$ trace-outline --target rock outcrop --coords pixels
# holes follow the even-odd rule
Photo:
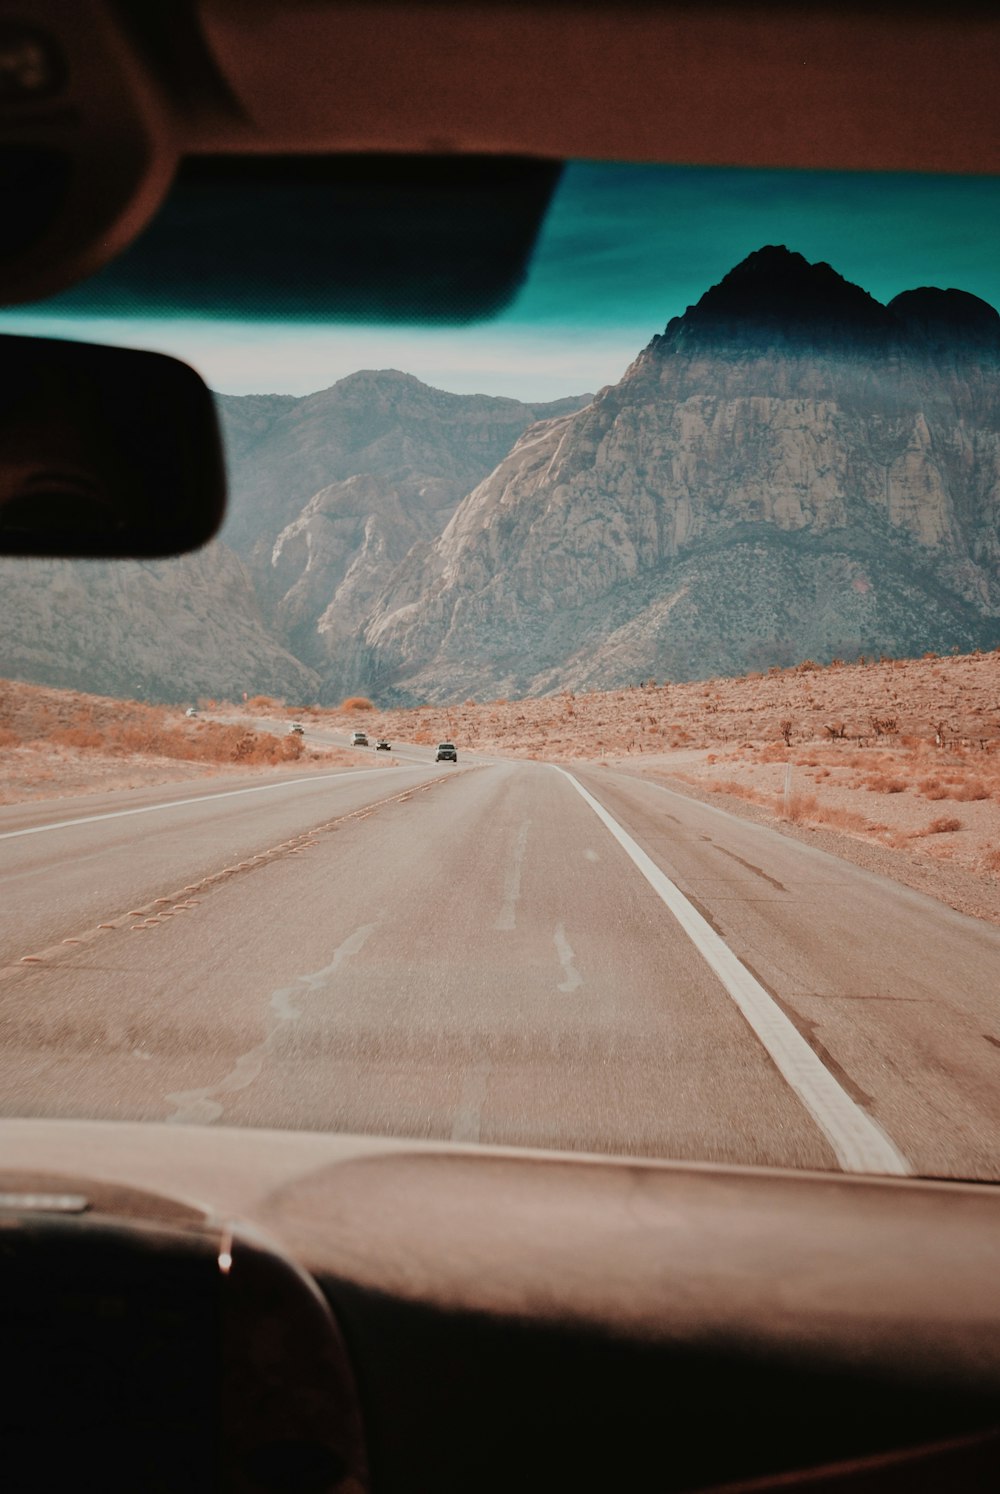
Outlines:
[[[798,661],[995,646],[1000,638],[1000,315],[962,290],[918,287],[882,305],[828,267],[772,245],[751,255],[644,348],[617,385],[548,405],[442,393],[399,371],[360,372],[313,396],[219,396],[233,495],[223,537],[199,555],[156,565],[6,562],[0,568],[0,674],[163,701],[251,691],[330,701],[359,689],[389,703],[615,686],[649,678],[690,679]]]
[[[1000,319],[985,303],[956,291],[914,290],[884,307],[832,270],[773,246],[751,256],[644,349],[620,381],[579,412],[528,430],[496,469],[464,500],[436,542],[410,552],[363,630],[368,684],[401,699],[540,692],[561,686],[608,687],[648,677],[694,678],[813,658],[993,645],[1000,637]]]
[[[246,559],[269,623],[279,641],[324,676],[328,696],[345,692],[358,683],[358,632],[383,588],[414,545],[437,539],[460,500],[505,456],[522,432],[537,420],[586,406],[591,394],[535,406],[507,398],[445,393],[397,370],[357,372],[324,391],[297,401],[278,396],[219,397],[233,495],[223,537]]]
[[[223,537],[195,555],[157,563],[0,561],[0,676],[166,702],[263,692],[295,700],[339,697],[349,685],[357,632],[383,585],[415,543],[437,537],[461,498],[492,469],[526,427],[549,409],[508,399],[445,394],[392,370],[358,373],[313,396],[217,396],[227,450],[231,501]],[[587,404],[588,395],[553,404],[555,412]]]

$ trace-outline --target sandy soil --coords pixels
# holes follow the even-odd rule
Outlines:
[[[181,783],[234,771],[265,775],[312,763],[333,766],[355,765],[356,759],[347,750],[254,731],[249,722],[237,720],[223,725],[185,715],[184,711],[0,680],[0,804],[109,792],[149,785]]]
[[[799,788],[800,769],[793,765],[787,810],[784,789],[786,769],[772,765],[770,771],[755,773],[753,764],[731,773],[729,764],[710,761],[712,753],[679,751],[642,760],[605,758],[605,762],[761,823],[935,897],[967,915],[1000,924],[1000,809],[997,799],[960,805],[961,817],[950,812],[929,818],[916,799],[899,794],[874,794],[834,783],[814,795]],[[867,814],[855,806],[865,793]],[[939,818],[948,828],[930,829]]]
[[[451,738],[463,749],[559,761],[597,761],[636,772],[799,836],[940,898],[963,911],[1000,923],[1000,656],[998,652],[817,667],[812,662],[766,674],[672,685],[649,682],[621,691],[384,711],[356,697],[335,710],[295,706],[259,697],[242,709],[304,721],[307,741],[253,732],[247,722],[223,724],[186,720],[183,712],[0,681],[0,802],[114,790],[141,784],[170,783],[243,767],[273,773],[301,761],[356,766],[356,753],[309,742],[309,727],[318,726],[428,744]]]

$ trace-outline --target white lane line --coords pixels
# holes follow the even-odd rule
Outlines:
[[[574,952],[566,936],[564,926],[560,923],[556,928],[554,935],[554,941],[558,957],[564,973],[565,978],[556,988],[561,992],[569,993],[578,988],[582,983],[582,977],[574,965]]]
[[[176,1108],[166,1119],[167,1124],[211,1124],[224,1113],[224,1106],[215,1096],[236,1093],[249,1087],[260,1075],[269,1051],[274,1048],[285,1024],[294,1023],[301,1014],[291,999],[303,985],[310,991],[321,989],[345,960],[358,953],[376,927],[375,923],[361,926],[338,947],[330,964],[319,971],[296,977],[294,984],[276,990],[272,993],[269,1004],[277,1019],[262,1042],[238,1057],[232,1069],[213,1085],[186,1091],[168,1093],[165,1097]]]
[[[333,781],[373,775],[386,771],[381,769],[351,770],[338,774],[329,773],[210,794],[76,818],[59,822],[0,833],[0,840],[19,837],[122,817],[143,814],[209,802],[239,795],[265,792],[320,781]]]
[[[495,929],[503,931],[510,931],[516,928],[516,910],[520,895],[522,865],[531,821],[524,821],[520,827],[513,851],[513,860],[506,873],[504,891],[504,901],[495,922]]]
[[[680,924],[737,1005],[781,1073],[828,1140],[844,1172],[910,1175],[911,1165],[879,1125],[855,1103],[827,1069],[784,1012],[674,884],[596,799],[566,770],[557,768],[590,806]]]

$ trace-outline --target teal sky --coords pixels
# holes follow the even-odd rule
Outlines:
[[[545,399],[599,388],[618,379],[640,348],[747,254],[767,243],[781,243],[813,260],[824,260],[883,302],[905,289],[931,284],[968,290],[1000,308],[1000,178],[816,172],[576,163],[568,166],[544,227],[526,284],[512,305],[496,320],[457,328],[128,318],[73,316],[40,306],[0,313],[1,330],[133,345],[174,353],[195,365],[213,388],[227,392],[313,392],[360,368],[397,367],[443,389]]]

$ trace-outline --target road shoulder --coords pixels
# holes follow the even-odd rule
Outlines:
[[[781,818],[766,807],[732,795],[679,779],[662,770],[604,759],[606,766],[614,772],[657,784],[683,796],[724,810],[733,816],[775,829],[785,836],[821,850],[932,897],[962,913],[1000,926],[1000,881],[994,876],[980,874],[959,866],[919,860],[900,850],[821,826],[800,825]]]

